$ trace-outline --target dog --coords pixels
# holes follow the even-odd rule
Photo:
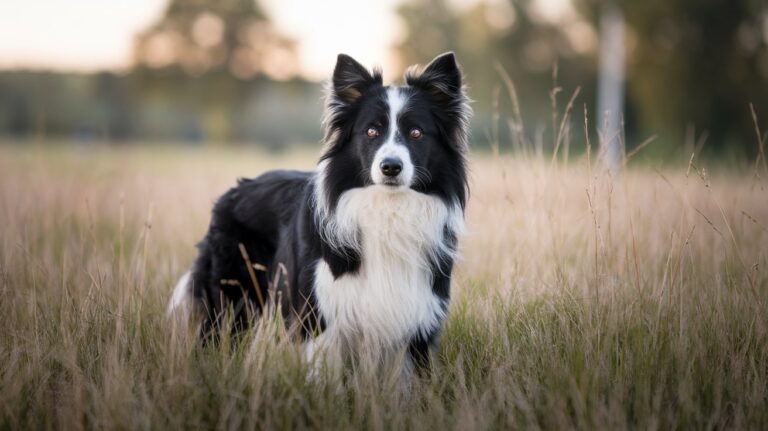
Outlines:
[[[438,56],[423,69],[413,66],[405,74],[405,86],[384,86],[380,69],[368,70],[348,55],[339,54],[326,97],[323,150],[314,172],[274,170],[252,179],[241,179],[215,203],[208,233],[198,245],[199,254],[190,271],[181,278],[173,293],[168,309],[171,315],[200,316],[200,332],[202,340],[215,340],[222,328],[227,309],[233,314],[232,335],[241,333],[263,309],[265,301],[271,298],[279,305],[283,317],[303,341],[306,356],[311,360],[322,351],[326,359],[340,364],[362,347],[378,354],[401,351],[410,366],[430,371],[434,350],[449,307],[451,275],[464,222],[464,212],[468,197],[467,156],[471,112],[461,70],[452,52]]]

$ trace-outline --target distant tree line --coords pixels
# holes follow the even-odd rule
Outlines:
[[[0,73],[0,134],[17,140],[40,139],[61,139],[88,142],[121,142],[156,141],[210,144],[257,143],[277,150],[289,144],[316,142],[322,137],[318,123],[322,110],[319,84],[297,80],[278,82],[262,77],[245,81],[231,80],[227,87],[237,98],[227,99],[217,92],[222,81],[207,77],[192,77],[182,74],[165,74],[153,77],[149,80],[156,89],[148,89],[146,80],[136,71],[123,75],[110,73],[88,74],[70,74],[19,71]]]

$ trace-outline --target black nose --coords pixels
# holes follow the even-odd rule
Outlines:
[[[385,158],[380,164],[380,168],[382,172],[385,176],[392,177],[397,176],[402,170],[402,163],[399,159],[395,158]]]

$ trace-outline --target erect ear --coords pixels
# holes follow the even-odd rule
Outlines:
[[[469,129],[469,123],[472,111],[469,105],[470,101],[465,92],[461,71],[452,52],[448,52],[438,56],[419,73],[418,69],[412,68],[407,71],[405,77],[406,83],[411,86],[422,90],[431,97],[438,107],[433,113],[439,117],[446,128],[445,133],[449,140],[448,143],[460,153],[465,153],[468,147]]]
[[[457,63],[453,52],[448,52],[438,56],[428,64],[419,75],[413,70],[409,70],[406,74],[406,84],[418,87],[428,91],[433,96],[440,100],[457,98],[462,96],[462,77],[460,69]]]
[[[376,82],[381,83],[381,75],[378,73],[371,74],[367,69],[351,57],[344,54],[339,54],[337,60],[332,79],[332,87],[333,95],[340,101],[345,104],[350,105],[359,99],[367,88]]]

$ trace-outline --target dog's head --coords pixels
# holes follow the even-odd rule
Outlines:
[[[464,88],[462,75],[453,53],[447,53],[437,57],[422,70],[412,66],[405,74],[405,86],[383,86],[380,70],[371,72],[347,55],[340,54],[328,90],[325,118],[325,149],[320,166],[328,203],[332,206],[344,190],[375,185],[389,188],[394,192],[411,189],[420,192],[433,194],[464,206],[466,191],[465,157],[468,143],[468,128],[471,111]]]

